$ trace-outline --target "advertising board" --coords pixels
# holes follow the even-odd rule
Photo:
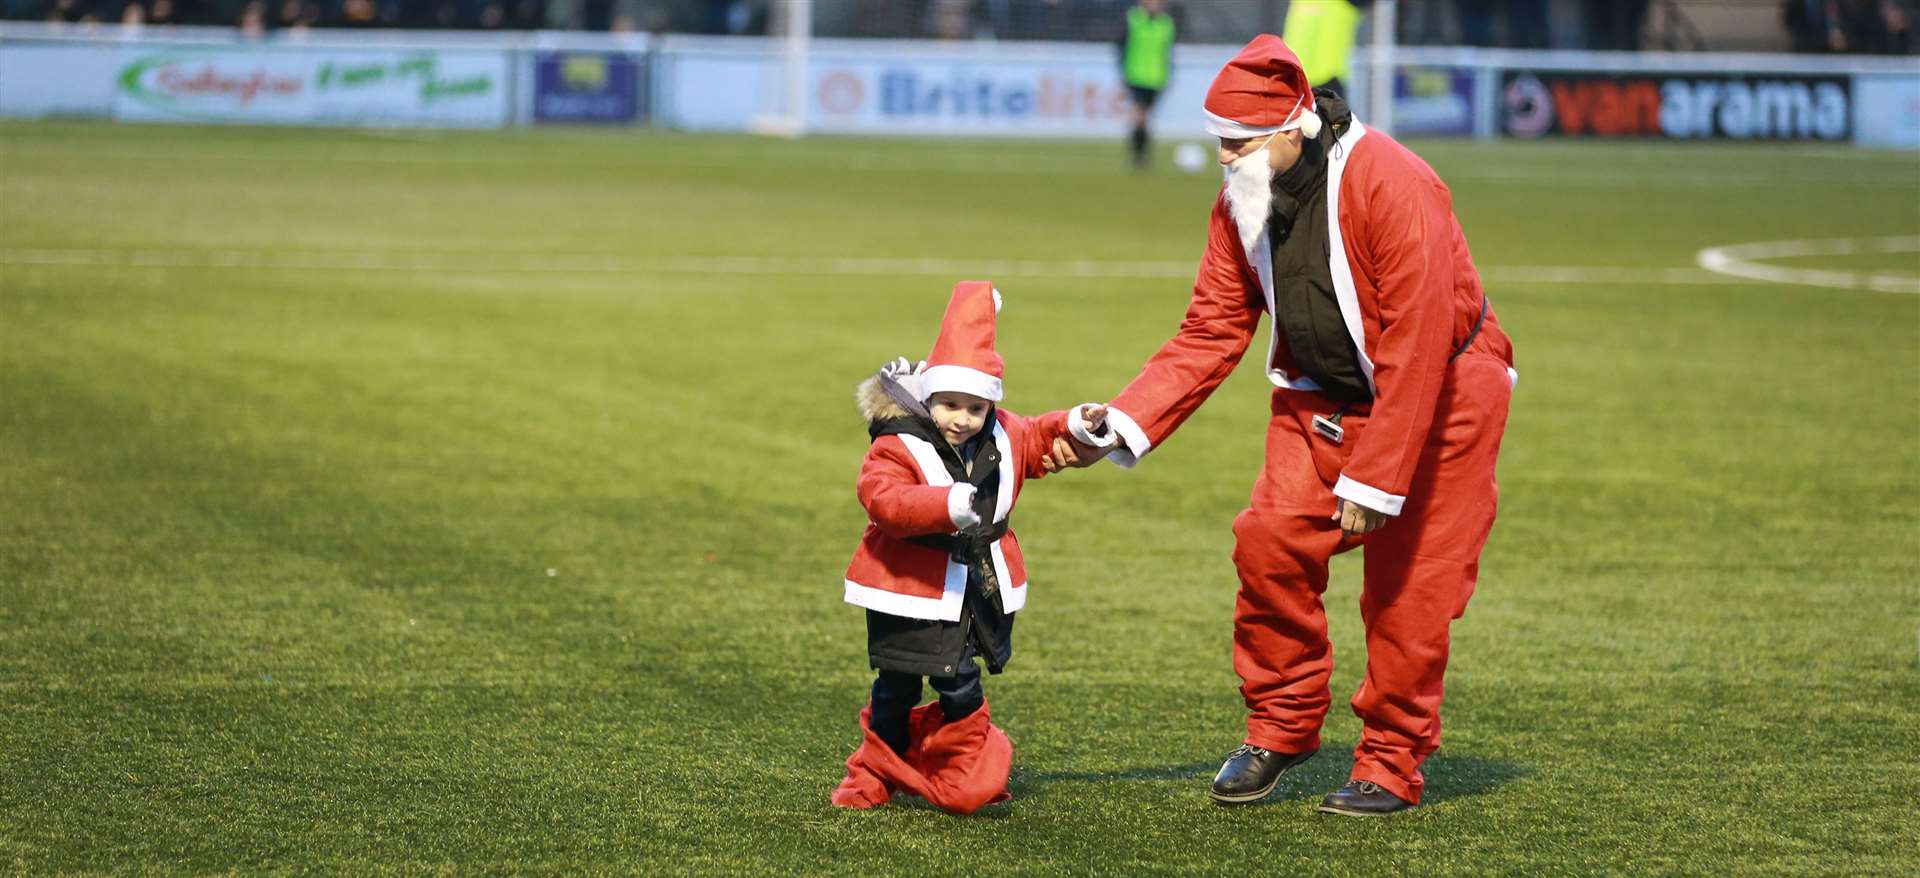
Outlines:
[[[639,56],[622,53],[589,51],[543,52],[534,58],[533,120],[540,123],[600,124],[634,124],[645,118],[643,74],[644,68]]]
[[[1798,74],[1665,73],[1638,74],[1511,70],[1502,74],[1501,129],[1506,135],[1526,139],[1545,137],[1646,137],[1684,140],[1705,139],[1846,141],[1852,137],[1851,77],[1840,75]]]
[[[1468,136],[1474,134],[1474,75],[1471,69],[1457,67],[1401,67],[1396,71],[1393,110],[1393,130],[1396,135],[1413,136]]]
[[[113,80],[115,117],[127,120],[181,122],[499,127],[508,121],[507,81],[510,61],[505,52],[482,50],[321,48],[284,46],[256,47],[156,47],[127,53]]]

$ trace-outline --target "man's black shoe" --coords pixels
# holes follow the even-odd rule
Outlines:
[[[1418,807],[1412,803],[1402,800],[1372,782],[1360,780],[1351,780],[1341,788],[1327,795],[1318,807],[1317,811],[1350,816],[1367,816],[1378,817]]]
[[[1287,771],[1307,761],[1316,753],[1317,749],[1295,754],[1281,753],[1247,745],[1237,749],[1230,754],[1214,779],[1210,792],[1211,799],[1222,804],[1241,804],[1256,801],[1268,795]]]

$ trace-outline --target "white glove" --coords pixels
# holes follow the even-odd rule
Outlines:
[[[974,485],[962,482],[953,485],[946,503],[951,521],[957,530],[962,530],[980,523],[981,519],[972,507],[976,492]]]
[[[927,367],[926,362],[911,363],[903,356],[880,367],[880,374],[888,378],[901,386],[917,399],[922,398],[920,382],[920,377]]]

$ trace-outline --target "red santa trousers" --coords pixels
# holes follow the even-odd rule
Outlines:
[[[996,804],[1011,799],[1007,789],[1013,745],[1002,730],[992,724],[986,704],[955,723],[946,723],[937,701],[915,707],[908,720],[912,743],[903,758],[870,729],[871,704],[860,712],[859,720],[865,741],[847,760],[847,774],[830,796],[834,805],[860,810],[886,804],[895,791],[918,795],[945,811],[967,815],[988,804]]]
[[[1241,582],[1235,614],[1234,663],[1250,713],[1246,743],[1285,753],[1317,748],[1330,699],[1331,651],[1323,602],[1330,556],[1365,543],[1361,616],[1366,629],[1367,674],[1350,704],[1365,724],[1351,777],[1374,782],[1405,801],[1419,802],[1423,785],[1420,763],[1439,746],[1443,677],[1449,650],[1449,623],[1463,613],[1475,584],[1479,557],[1496,515],[1495,464],[1513,387],[1506,364],[1496,357],[1472,352],[1451,362],[1435,409],[1434,422],[1401,514],[1362,539],[1344,538],[1335,519],[1332,491],[1348,454],[1364,433],[1366,418],[1346,415],[1342,445],[1336,446],[1310,431],[1313,415],[1331,415],[1337,406],[1314,393],[1275,391],[1263,471],[1252,492],[1250,507],[1236,518],[1234,559]]]

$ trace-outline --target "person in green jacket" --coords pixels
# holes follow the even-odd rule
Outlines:
[[[1350,76],[1349,60],[1364,13],[1363,0],[1293,0],[1288,6],[1282,40],[1299,53],[1309,84],[1315,88],[1328,88],[1345,97],[1345,82]]]
[[[1149,146],[1148,118],[1159,95],[1165,89],[1170,75],[1172,46],[1175,38],[1175,22],[1168,10],[1166,0],[1141,0],[1127,11],[1120,47],[1121,78],[1131,94],[1131,156],[1136,168],[1145,168]]]

